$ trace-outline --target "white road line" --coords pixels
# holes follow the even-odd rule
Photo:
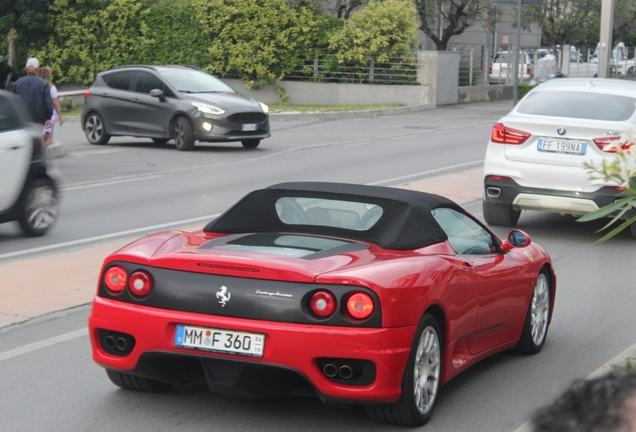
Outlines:
[[[633,354],[636,353],[636,343],[631,346],[615,357],[603,365],[587,377],[586,380],[596,378],[611,370],[612,365],[617,365],[623,363],[627,359]],[[529,420],[513,432],[533,432],[532,426]]]
[[[475,168],[483,165],[484,159],[481,160],[473,161],[465,163],[449,166],[439,168],[403,176],[393,178],[371,183],[367,183],[367,185],[395,184],[398,182],[408,180],[406,179],[411,179],[423,177],[432,174],[459,168],[466,168],[473,167]]]
[[[153,175],[148,175],[131,178],[118,179],[114,179],[105,181],[86,184],[73,186],[63,187],[60,188],[60,191],[69,191],[97,187],[110,185],[134,181],[144,180],[163,177],[163,175],[157,174]]]
[[[188,219],[134,229],[108,234],[56,244],[50,245],[24,250],[7,253],[0,255],[0,260],[29,254],[58,249],[64,247],[73,246],[113,239],[124,236],[148,231],[152,231],[172,226],[179,226],[206,220],[211,220],[219,216],[221,214],[216,214]]]
[[[84,328],[56,336],[14,349],[2,352],[0,352],[0,361],[2,361],[54,345],[80,337],[84,336],[88,334],[88,328]]]

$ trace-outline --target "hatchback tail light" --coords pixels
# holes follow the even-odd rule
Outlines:
[[[313,313],[317,316],[323,318],[331,316],[335,312],[336,308],[336,299],[333,293],[325,290],[321,290],[313,294],[310,300],[310,307]]]
[[[510,144],[516,144],[514,145],[522,144],[532,135],[527,132],[515,129],[505,127],[502,123],[497,123],[493,128],[491,134],[491,141],[495,143]]]
[[[620,137],[602,137],[593,139],[593,141],[597,146],[601,150],[605,152],[615,153],[619,150],[628,150],[633,144],[633,142],[627,142],[619,143],[616,141],[620,140]]]
[[[492,74],[492,66],[490,66],[489,69],[489,74]]]
[[[143,271],[136,271],[130,276],[128,284],[130,292],[137,297],[144,297],[148,295],[152,291],[153,285],[152,280],[149,274]]]
[[[532,72],[531,67],[529,64],[527,67],[526,74],[531,74]]]
[[[374,308],[374,303],[372,298],[367,293],[357,292],[350,296],[347,302],[347,310],[350,315],[354,318],[359,319],[365,319],[371,316],[373,312]]]
[[[91,90],[88,90],[84,92],[84,97],[85,99],[91,94],[90,91]]]

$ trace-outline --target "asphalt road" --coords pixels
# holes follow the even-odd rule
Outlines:
[[[63,141],[68,154],[58,161],[64,182],[61,222],[43,239],[24,239],[13,224],[0,225],[0,263],[45,254],[55,254],[104,240],[84,241],[88,238],[121,238],[132,234],[118,234],[129,230],[139,235],[150,225],[181,226],[203,225],[206,215],[217,214],[249,190],[276,182],[294,180],[320,180],[378,184],[395,184],[481,165],[491,124],[510,107],[508,102],[449,107],[415,114],[368,119],[321,122],[273,122],[273,136],[254,151],[245,151],[238,145],[206,145],[190,153],[177,152],[171,145],[157,146],[141,140],[114,139],[112,145],[95,148],[85,143],[76,123],[58,127],[56,138]],[[215,430],[306,431],[344,430],[353,431],[406,430],[371,423],[360,408],[347,409],[325,406],[315,399],[291,398],[243,400],[208,393],[204,386],[185,386],[157,396],[120,390],[109,382],[103,370],[92,362],[86,328],[88,305],[0,329],[0,429],[15,431]],[[592,246],[599,224],[578,224],[571,217],[524,211],[518,224],[551,254],[559,280],[554,317],[543,352],[529,357],[504,353],[483,361],[442,387],[435,415],[424,431],[515,431],[535,408],[547,403],[574,379],[585,377],[635,342],[634,241],[626,234],[602,245]],[[479,202],[467,205],[468,209],[481,218]],[[64,283],[62,270],[53,282]],[[508,231],[496,228],[502,237]]]

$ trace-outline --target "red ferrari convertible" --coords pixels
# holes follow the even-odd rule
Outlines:
[[[252,192],[198,232],[167,231],[144,237],[105,258],[89,322],[94,361],[105,368],[112,382],[126,390],[157,391],[192,381],[206,382],[210,391],[246,397],[260,397],[290,394],[316,395],[327,403],[364,404],[370,417],[380,422],[414,426],[424,424],[432,415],[440,386],[471,365],[492,354],[512,348],[533,355],[544,346],[555,300],[556,280],[550,256],[524,233],[515,229],[503,241],[459,205],[441,196],[392,188],[332,183],[305,182],[280,184]]]

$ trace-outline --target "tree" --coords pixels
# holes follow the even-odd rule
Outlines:
[[[46,43],[50,30],[48,23],[48,18],[49,6],[52,0],[0,0],[0,35],[2,35],[3,42],[7,41],[10,33],[15,36],[10,39],[8,51],[25,62],[29,51],[42,46]],[[10,57],[9,59],[11,66],[17,69],[16,58]],[[0,43],[1,48],[4,43]]]
[[[337,18],[341,18],[347,20],[349,19],[352,13],[355,9],[364,5],[367,3],[367,0],[336,0],[336,3],[334,9]]]
[[[420,28],[435,44],[438,50],[443,51],[447,50],[450,39],[454,36],[461,34],[469,27],[479,20],[485,17],[485,14],[489,7],[489,0],[416,0],[414,1],[420,21]],[[442,28],[441,34],[439,31],[440,23]]]
[[[313,57],[313,53],[319,41],[321,25],[325,22],[315,11],[305,8],[291,8],[282,0],[194,0],[193,4],[195,13],[207,39],[210,61],[205,70],[222,77],[243,79],[248,88],[276,83],[305,60]]]
[[[149,36],[148,26],[144,22],[144,18],[148,13],[148,9],[141,3],[128,0],[54,0],[50,8],[51,14],[51,21],[54,31],[45,48],[38,53],[39,58],[43,59],[45,64],[52,67],[55,71],[63,73],[62,78],[56,82],[72,82],[90,84],[94,79],[96,74],[115,66],[137,63],[142,53],[146,52],[153,41]]]

